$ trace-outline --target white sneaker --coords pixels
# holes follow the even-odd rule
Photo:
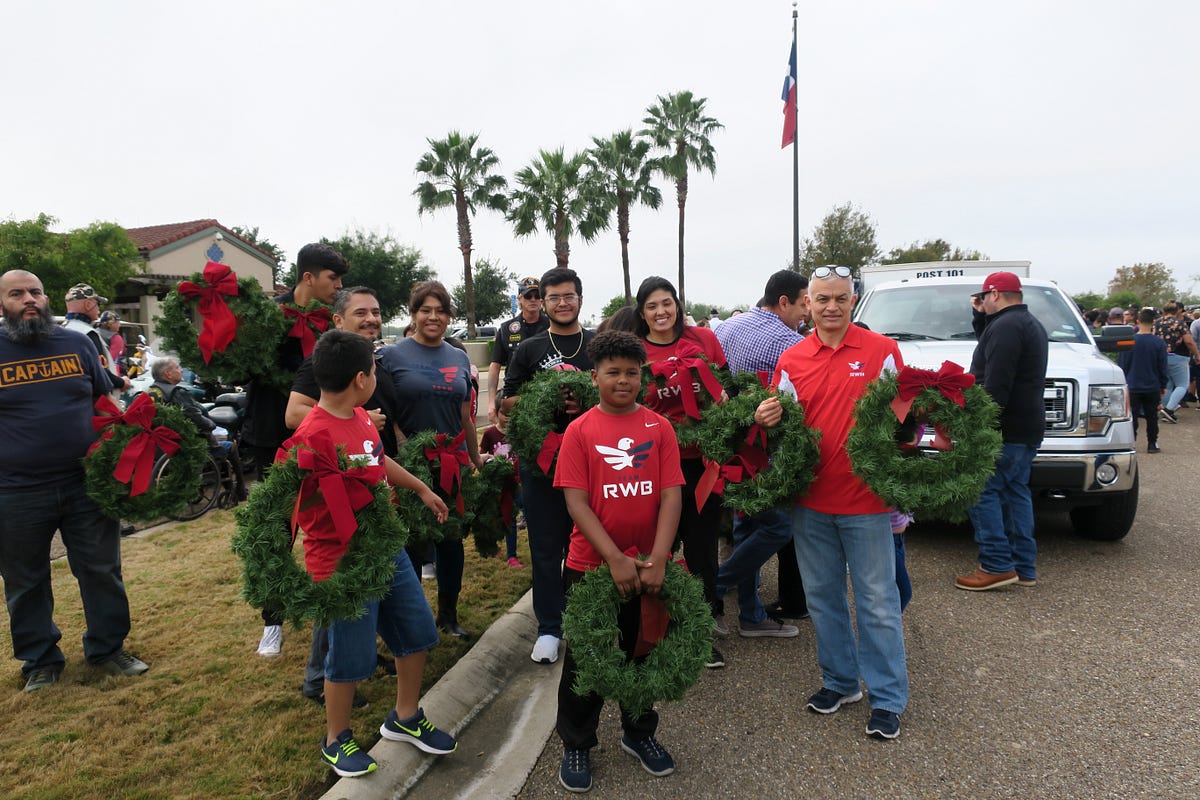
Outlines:
[[[268,657],[278,656],[281,652],[282,638],[282,625],[269,625],[264,627],[263,633],[256,653],[261,656]]]
[[[421,566],[421,580],[436,580],[436,568],[434,564],[431,563],[427,563]]]
[[[557,661],[559,656],[559,637],[551,635],[540,635],[536,641],[531,654],[531,660],[538,663],[551,664]]]

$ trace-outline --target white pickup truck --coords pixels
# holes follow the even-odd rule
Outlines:
[[[1138,472],[1126,384],[1122,370],[1104,356],[1073,301],[1053,282],[1029,277],[1029,262],[938,262],[863,267],[855,320],[898,341],[906,364],[935,371],[946,359],[969,369],[976,342],[969,295],[978,291],[985,275],[1002,269],[1021,275],[1026,305],[1047,330],[1049,353],[1045,390],[1045,436],[1031,468],[1030,486],[1039,505],[1050,502],[1068,510],[1073,527],[1082,536],[1106,541],[1124,538],[1134,523],[1138,501]],[[1132,332],[1123,328],[1099,340],[1106,350],[1114,350],[1121,332],[1129,339]]]

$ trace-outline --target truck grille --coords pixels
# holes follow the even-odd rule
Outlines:
[[[1045,385],[1044,391],[1045,425],[1047,431],[1068,431],[1073,429],[1075,424],[1073,411],[1075,407],[1074,399],[1075,391],[1074,382],[1058,380],[1048,380]]]

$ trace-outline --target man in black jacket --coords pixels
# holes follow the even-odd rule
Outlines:
[[[1031,465],[1043,437],[1045,417],[1043,396],[1048,355],[1048,339],[1044,328],[1024,305],[1020,278],[1012,272],[997,272],[986,277],[981,291],[971,297],[976,316],[984,315],[983,326],[972,360],[971,373],[1001,408],[1000,423],[1003,440],[1001,456],[976,505],[969,512],[979,550],[979,563],[973,574],[958,576],[955,585],[962,590],[983,591],[1015,583],[1026,587],[1036,584],[1036,547],[1031,494],[1028,485]]]

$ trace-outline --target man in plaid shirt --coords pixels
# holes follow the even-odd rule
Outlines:
[[[739,619],[745,623],[760,623],[768,617],[806,618],[808,614],[803,588],[792,544],[790,509],[775,508],[752,517],[736,515],[733,523],[735,547],[730,557],[721,565],[717,579],[718,598],[734,587],[738,589]],[[773,374],[780,355],[803,338],[796,330],[806,314],[803,296],[808,284],[808,279],[796,271],[780,270],[769,277],[762,297],[755,308],[724,321],[715,331],[725,353],[732,374],[746,372]],[[776,552],[780,554],[779,603],[767,613],[757,591],[758,573],[762,565]],[[780,623],[780,634],[765,634],[743,629],[741,635],[796,635],[797,629]],[[717,635],[728,635],[728,628],[719,616]]]

